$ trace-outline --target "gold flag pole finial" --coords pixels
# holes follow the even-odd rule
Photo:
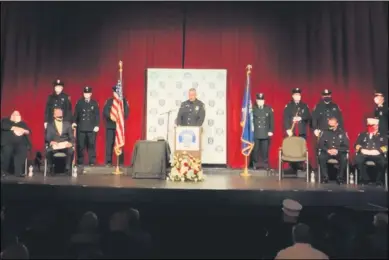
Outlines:
[[[118,66],[119,64],[119,71],[122,72],[123,68],[123,63],[120,59]]]
[[[249,64],[246,66],[247,74],[251,74],[252,67],[253,66]]]

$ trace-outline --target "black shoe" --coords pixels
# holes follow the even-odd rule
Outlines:
[[[257,167],[255,166],[252,167],[253,170],[257,170]]]
[[[106,167],[112,167],[112,163],[106,163]]]
[[[15,176],[19,177],[23,177],[22,178],[26,176],[25,173],[22,173]]]
[[[67,175],[71,175],[71,173],[70,169],[65,169],[64,174]]]
[[[377,187],[382,187],[383,186],[383,182],[381,181],[377,181],[376,184]]]
[[[93,163],[90,163],[89,166],[92,167],[96,164]]]
[[[337,182],[339,185],[344,184],[344,180],[341,178],[337,178]]]
[[[321,183],[325,184],[329,182],[329,181],[328,177],[322,177]]]

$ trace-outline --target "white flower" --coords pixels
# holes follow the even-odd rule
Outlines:
[[[181,178],[181,182],[184,182],[185,180],[185,178]]]

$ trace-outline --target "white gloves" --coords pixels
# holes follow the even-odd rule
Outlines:
[[[76,122],[75,124],[74,122],[72,125],[72,128],[76,128],[77,126]]]
[[[319,129],[315,129],[317,130],[314,130],[314,134],[317,138],[318,137],[321,131]]]
[[[286,131],[286,132],[288,136],[292,136],[293,134],[291,130],[289,129],[287,130]]]
[[[46,130],[47,126],[47,122],[44,122],[44,127]]]
[[[294,116],[293,121],[298,122],[302,120],[302,118],[300,117],[295,117]]]
[[[272,132],[268,132],[268,136],[270,137],[274,135],[273,134]]]
[[[97,127],[94,127],[93,131],[96,132],[100,131],[99,130],[99,127],[95,126]]]

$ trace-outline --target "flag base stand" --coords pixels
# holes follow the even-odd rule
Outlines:
[[[116,168],[114,172],[111,173],[115,175],[120,175],[124,173],[121,171],[120,172],[119,163],[119,157],[117,154],[117,163]]]
[[[249,177],[252,175],[248,173],[248,159],[247,157],[249,156],[245,156],[245,166],[243,172],[241,173],[240,174],[241,177]]]

